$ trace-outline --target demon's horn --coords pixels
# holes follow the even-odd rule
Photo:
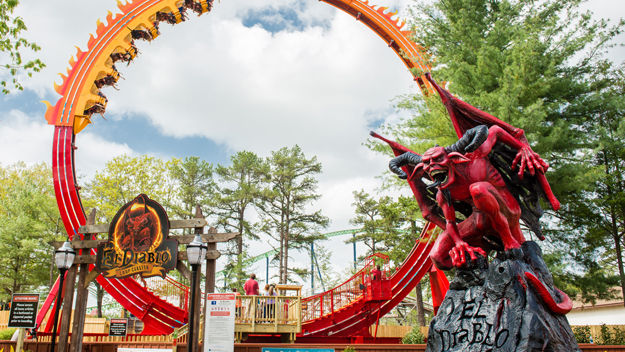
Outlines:
[[[529,272],[525,272],[525,276],[532,285],[544,302],[550,311],[555,314],[564,315],[571,311],[573,304],[570,298],[565,293],[558,289],[554,288],[559,294],[563,299],[561,303],[556,303],[554,299],[549,292],[543,282],[538,279],[535,275]]]
[[[408,165],[416,165],[421,163],[421,156],[417,154],[411,152],[407,152],[400,155],[393,159],[389,163],[389,169],[394,173],[401,176],[406,176],[406,174],[399,168]]]
[[[484,125],[480,125],[470,129],[466,131],[464,135],[457,142],[452,145],[445,148],[446,153],[457,152],[463,154],[467,152],[472,152],[474,151],[485,142],[488,137],[488,127]]]

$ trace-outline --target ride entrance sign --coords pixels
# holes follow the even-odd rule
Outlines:
[[[36,328],[36,316],[38,311],[39,299],[39,294],[13,294],[11,304],[9,319],[8,324],[8,328]]]
[[[122,207],[114,217],[109,227],[109,233],[108,242],[99,244],[96,261],[96,270],[105,277],[121,279],[139,274],[144,277],[160,276],[164,278],[167,272],[175,268],[178,254],[178,241],[174,239],[168,239],[169,227],[169,220],[167,214],[161,205],[144,194],[140,194],[133,200]]]
[[[216,352],[234,352],[235,318],[235,294],[231,293],[225,294],[207,294],[207,298],[205,304],[206,309],[205,334],[204,340],[205,342],[205,351]]]

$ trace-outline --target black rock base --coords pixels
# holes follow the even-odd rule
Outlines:
[[[514,250],[499,254],[489,265],[486,259],[482,257],[470,263],[468,267],[458,269],[436,317],[431,321],[428,335],[427,352],[460,351],[580,351],[569,324],[561,309],[558,313],[558,304],[568,299],[554,288],[552,277],[543,260],[541,250],[535,242],[528,241],[524,243],[521,250]],[[528,277],[534,275],[541,283],[532,282]]]

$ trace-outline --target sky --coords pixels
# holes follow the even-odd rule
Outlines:
[[[396,122],[402,114],[395,111],[391,100],[398,95],[418,92],[407,69],[392,49],[372,31],[350,16],[318,0],[216,0],[211,13],[198,17],[190,12],[190,20],[175,26],[161,24],[161,36],[151,43],[137,41],[141,55],[130,66],[117,65],[124,78],[118,82],[119,92],[110,87],[103,90],[109,99],[105,120],[94,115],[94,123],[77,136],[76,169],[87,181],[113,157],[125,154],[136,156],[144,154],[166,158],[197,155],[212,163],[227,164],[230,156],[240,150],[250,150],[264,157],[281,148],[299,145],[308,158],[316,156],[323,166],[323,174],[318,176],[321,199],[311,206],[311,210],[321,209],[332,221],[328,232],[352,228],[348,220],[354,216],[353,191],[362,189],[376,195],[381,181],[377,178],[387,167],[389,158],[373,153],[363,146],[369,131],[383,122]],[[53,82],[62,83],[56,72],[65,72],[76,45],[84,49],[90,32],[94,34],[97,20],[106,18],[107,11],[118,12],[115,0],[67,0],[61,1],[30,0],[21,2],[17,11],[29,28],[25,36],[43,48],[37,55],[48,65],[42,72],[21,81],[26,89],[0,98],[0,164],[6,165],[19,161],[30,163],[50,162],[53,127],[46,124],[44,99],[56,104],[59,97],[53,90]],[[352,246],[344,243],[345,236],[321,243],[333,251],[332,262],[338,273],[352,263]],[[625,7],[620,0],[593,0],[583,6],[600,17],[615,19],[625,16]],[[388,6],[404,17],[411,0],[377,0],[370,3]],[[249,254],[256,255],[271,249],[266,240],[252,244]],[[294,254],[293,265],[304,267],[311,265],[305,254]],[[610,53],[611,58],[621,60],[625,51],[619,47]],[[264,279],[265,266],[262,261],[255,268],[259,276]],[[362,254],[365,249],[360,243],[356,250]],[[218,259],[219,268],[225,263]]]

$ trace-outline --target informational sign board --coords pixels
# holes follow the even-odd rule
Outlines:
[[[235,294],[231,293],[224,294],[207,294],[207,299],[205,303],[206,311],[205,345],[204,351],[217,352],[234,352],[235,318]]]
[[[267,348],[263,347],[261,352],[333,352],[336,350],[332,349],[309,348]]]
[[[109,332],[109,336],[124,337],[126,337],[127,333],[128,319],[124,319],[121,318],[117,319],[111,319],[110,321]]]
[[[13,294],[11,303],[10,314],[8,324],[8,328],[35,328],[36,324],[36,316],[38,312],[39,300],[39,294]]]

